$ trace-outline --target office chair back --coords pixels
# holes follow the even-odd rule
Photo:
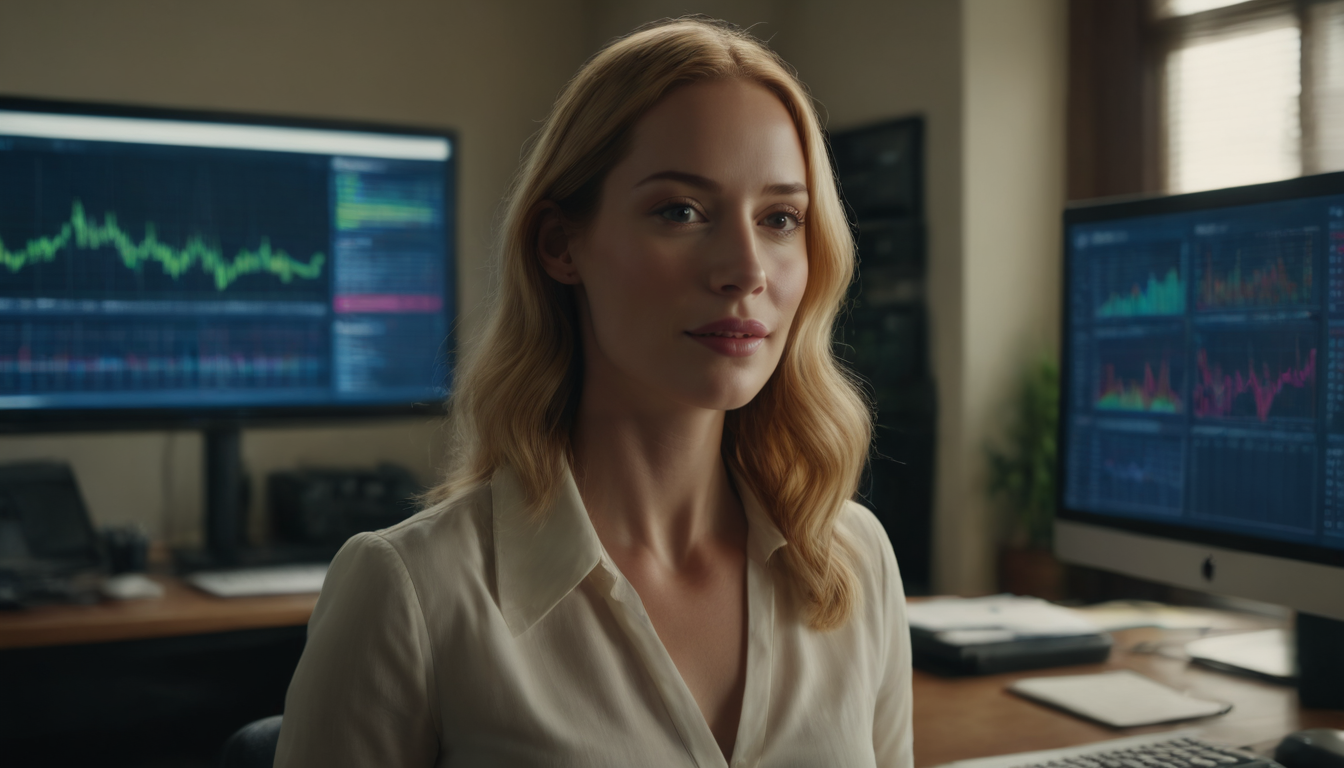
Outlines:
[[[218,763],[219,768],[269,768],[273,766],[281,727],[282,715],[276,715],[252,722],[242,727],[226,741],[221,751]]]

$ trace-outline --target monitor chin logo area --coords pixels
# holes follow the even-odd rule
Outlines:
[[[1215,565],[1212,555],[1205,557],[1201,567],[1201,572],[1205,581],[1212,582],[1215,576]]]

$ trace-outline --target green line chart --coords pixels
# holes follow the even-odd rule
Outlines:
[[[295,259],[282,249],[274,249],[267,238],[262,237],[256,249],[241,249],[231,258],[226,257],[220,248],[212,246],[199,236],[190,236],[182,248],[158,240],[153,223],[146,223],[144,237],[138,242],[119,226],[115,214],[108,212],[99,223],[87,216],[81,201],[74,200],[69,220],[63,224],[55,235],[30,239],[20,250],[10,250],[0,237],[0,264],[13,274],[31,265],[53,262],[66,249],[91,251],[112,247],[129,270],[138,271],[148,262],[157,262],[165,274],[175,280],[192,269],[198,269],[210,276],[217,291],[224,291],[241,277],[254,274],[271,274],[287,285],[294,280],[315,280],[321,277],[327,256],[316,252],[306,262]]]

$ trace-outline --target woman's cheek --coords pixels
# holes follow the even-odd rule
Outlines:
[[[776,274],[773,280],[776,306],[782,316],[792,317],[801,301],[806,288],[808,273],[808,266],[806,256],[800,258],[794,257],[783,260],[776,270]]]

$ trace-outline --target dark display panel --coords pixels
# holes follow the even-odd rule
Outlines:
[[[451,137],[249,123],[112,115],[66,107],[48,113],[0,102],[0,406],[16,421],[40,427],[48,415],[131,413],[189,417],[205,413],[258,415],[400,407],[441,400],[449,387],[450,330],[454,313],[454,142]]]
[[[1066,222],[1066,296],[1063,514],[1148,531],[1261,551],[1264,544],[1293,547],[1296,555],[1332,563],[1344,547],[1344,226],[1344,180],[1336,179],[1327,191],[1318,180],[1308,193],[1293,194],[1293,187],[1266,187],[1260,203],[1247,191],[1233,205],[1218,193],[1069,212]]]

